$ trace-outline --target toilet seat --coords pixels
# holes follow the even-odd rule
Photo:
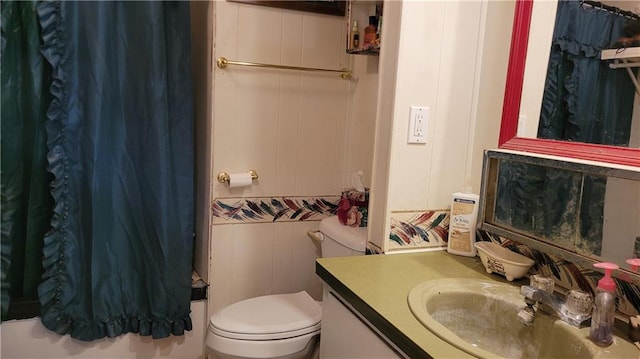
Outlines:
[[[305,292],[301,290],[301,293],[269,295],[247,299],[230,305],[216,312],[210,319],[209,330],[213,333],[222,337],[241,340],[272,340],[290,338],[305,335],[310,333],[319,332],[321,323],[322,309],[320,305]]]

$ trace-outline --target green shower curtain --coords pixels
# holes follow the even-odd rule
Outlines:
[[[2,2],[1,13],[1,23],[2,39],[0,56],[1,60],[1,107],[0,111],[1,125],[1,203],[2,213],[1,236],[1,252],[2,320],[6,319],[11,297],[29,301],[37,301],[37,288],[40,283],[42,274],[42,247],[44,234],[50,229],[53,200],[49,191],[49,184],[53,177],[47,170],[45,116],[48,103],[52,100],[48,88],[50,84],[50,67],[40,54],[40,34],[34,2]]]
[[[46,171],[42,172],[42,163],[32,159],[43,178],[52,206],[44,200],[37,204],[46,209],[45,233],[33,234],[43,249],[33,255],[42,262],[38,291],[42,322],[50,330],[82,340],[91,340],[133,332],[158,338],[181,334],[191,329],[190,308],[191,272],[194,224],[193,146],[189,8],[188,2],[88,2],[56,1],[37,3],[34,14],[33,3],[2,3],[3,24],[2,113],[2,277],[16,269],[16,244],[24,241],[23,234],[10,231],[22,224],[5,215],[24,211],[24,202],[15,202],[11,184],[27,188],[36,175],[24,172],[19,178],[17,168],[24,165],[29,154],[26,148],[35,148],[33,158],[45,158]],[[5,32],[5,9],[28,7],[35,18],[16,26],[16,30],[38,39],[39,52],[18,50],[26,36]],[[14,107],[22,101],[35,101],[41,105],[40,114],[31,116],[41,121],[27,129],[27,116]],[[20,148],[13,144],[21,134],[32,134],[31,128],[42,127],[43,109],[45,134],[38,140],[23,141]],[[23,76],[30,71],[37,78],[36,63],[41,63],[40,89],[26,88]],[[5,57],[15,57],[20,64],[5,68]],[[22,164],[5,166],[5,156],[14,158]],[[4,81],[7,73],[17,79]],[[30,214],[23,214],[28,222],[32,220]],[[29,103],[21,107],[37,108]],[[8,95],[17,93],[17,100]]]

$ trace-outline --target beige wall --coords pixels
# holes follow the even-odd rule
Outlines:
[[[370,240],[382,248],[388,234],[389,212],[397,210],[443,209],[449,207],[451,193],[461,190],[468,180],[478,192],[483,149],[496,148],[510,38],[513,2],[392,1],[385,4],[381,57],[347,55],[344,50],[345,26],[341,18],[226,2],[215,2],[215,55],[235,60],[330,68],[352,67],[358,80],[350,82],[327,76],[285,71],[234,67],[214,72],[213,177],[218,171],[239,172],[252,168],[258,170],[261,178],[251,187],[231,190],[214,181],[212,198],[333,195],[350,186],[350,175],[359,168],[365,171],[365,185],[372,185]],[[320,285],[314,274],[314,258],[319,254],[316,247],[306,236],[306,231],[317,229],[317,221],[257,224],[221,224],[212,226],[209,278],[209,314],[227,304],[258,295],[306,290],[320,300]],[[431,112],[426,145],[408,145],[406,141],[409,105],[430,106]]]
[[[214,70],[213,119],[213,177],[220,171],[240,172],[255,168],[260,178],[250,187],[234,189],[213,181],[212,198],[229,198],[339,195],[344,188],[350,187],[353,172],[363,169],[365,186],[370,185],[376,102],[378,57],[350,56],[344,50],[346,35],[344,18],[222,1],[215,2],[215,22],[214,57],[223,56],[231,60],[334,69],[351,68],[356,78],[351,81],[342,80],[337,75],[241,67]],[[223,306],[253,296],[306,290],[317,299],[321,299],[321,285],[315,274],[315,259],[319,254],[316,246],[306,234],[307,230],[317,230],[318,222],[212,224],[209,279],[210,313]]]
[[[497,146],[499,127],[514,2],[405,1],[393,4],[400,7],[399,23],[395,24],[385,20],[387,26],[397,26],[400,30],[398,49],[393,60],[397,63],[395,77],[389,81],[381,81],[381,93],[390,92],[394,98],[390,140],[390,144],[376,137],[375,177],[373,181],[371,217],[376,219],[377,231],[385,231],[383,236],[369,236],[383,249],[389,234],[389,219],[391,211],[420,211],[432,209],[444,209],[449,207],[452,193],[462,190],[466,182],[472,185],[474,191],[479,191],[483,150]],[[430,110],[426,145],[407,144],[409,109],[410,105],[429,106]],[[381,64],[386,70],[386,62]],[[379,118],[382,123],[387,118]]]

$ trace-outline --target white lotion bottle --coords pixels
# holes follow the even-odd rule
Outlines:
[[[448,239],[447,250],[450,253],[464,256],[475,257],[477,253],[475,245],[479,197],[477,194],[471,193],[471,188],[466,186],[464,192],[457,192],[452,195],[452,200]]]

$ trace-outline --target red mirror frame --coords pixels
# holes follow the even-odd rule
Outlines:
[[[528,42],[533,4],[533,0],[516,0],[509,61],[508,66],[499,142],[499,148],[558,156],[616,164],[640,167],[640,149],[563,141],[516,137],[517,130]]]

